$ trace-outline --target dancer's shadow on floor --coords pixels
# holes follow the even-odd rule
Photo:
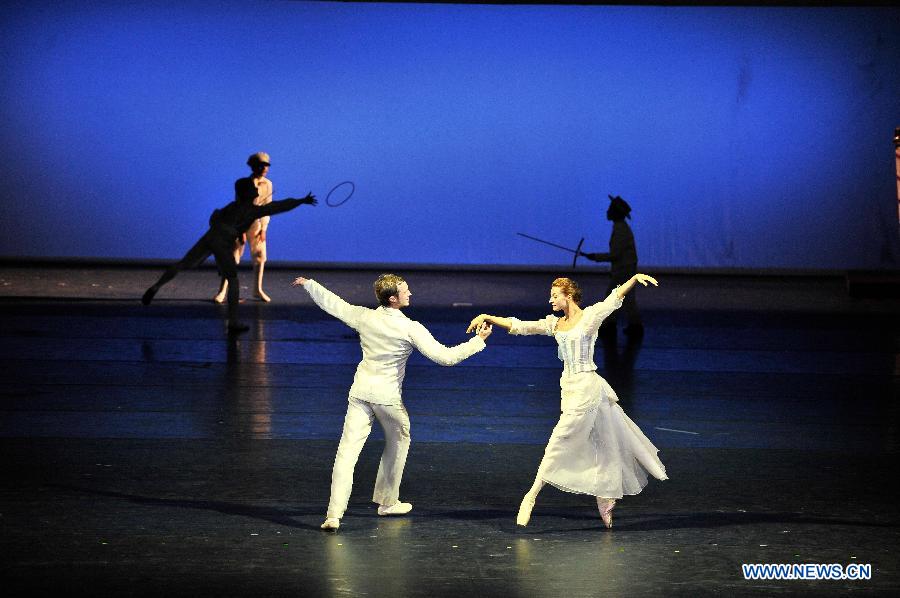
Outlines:
[[[615,391],[626,409],[630,404],[634,388],[634,370],[643,342],[643,334],[626,335],[624,345],[620,348],[617,339],[616,329],[614,327],[604,331],[599,338],[603,356],[603,376]]]
[[[296,517],[321,515],[321,509],[284,509],[210,500],[172,499],[141,496],[125,493],[58,484],[46,484],[48,486],[69,491],[125,500],[141,505],[166,507],[182,509],[194,509],[218,512],[227,515],[246,517],[266,521],[283,526],[301,529],[310,529],[319,530],[319,526],[295,521]]]
[[[617,513],[619,517],[614,518],[614,530],[618,533],[687,529],[697,530],[752,525],[778,524],[783,525],[800,525],[843,526],[877,528],[900,528],[900,521],[877,522],[825,517],[786,512],[765,513],[743,512],[698,512],[673,514],[656,513],[648,514],[632,514]],[[541,517],[561,519],[572,521],[585,520],[597,523],[588,527],[564,527],[544,528],[539,526],[532,533],[556,533],[566,531],[590,531],[602,525],[598,514],[584,515],[541,512],[535,511],[531,523],[539,523]]]
[[[880,528],[900,528],[900,521],[876,522],[813,516],[787,512],[765,513],[741,512],[700,512],[673,514],[656,513],[648,514],[622,514],[615,520],[614,529],[619,533],[685,529],[695,530],[750,525],[766,524],[844,526]],[[528,527],[515,526],[516,511],[496,509],[472,509],[447,511],[421,510],[420,517],[469,521],[482,521],[497,520],[503,530],[531,534],[547,534],[595,530],[604,526],[596,513],[582,514],[535,509]],[[590,521],[592,525],[585,527],[571,527],[555,524],[560,518],[575,525],[582,521]]]

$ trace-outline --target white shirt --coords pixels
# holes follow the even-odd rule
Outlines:
[[[339,319],[359,333],[363,357],[357,368],[353,383],[349,392],[350,396],[368,402],[378,404],[402,404],[401,394],[407,360],[415,347],[427,358],[441,365],[452,366],[485,348],[485,342],[477,335],[465,342],[453,347],[448,347],[438,342],[422,324],[410,319],[398,309],[381,306],[375,309],[351,305],[310,278],[303,286],[315,303],[326,312]]]

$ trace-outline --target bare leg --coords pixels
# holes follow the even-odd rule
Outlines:
[[[228,329],[230,333],[246,332],[250,327],[239,322],[238,317],[239,294],[240,290],[236,265],[233,254],[233,240],[217,238],[211,241],[212,250],[221,276],[228,280],[227,297]]]
[[[213,300],[217,303],[222,303],[226,300],[229,284],[228,279],[224,276],[222,276],[219,290]],[[244,249],[244,244],[239,240],[235,243],[234,256],[235,264],[238,264]]]
[[[265,261],[260,261],[255,264],[256,284],[255,296],[265,302],[270,302],[271,298],[262,290],[262,283],[265,265]]]
[[[181,260],[168,267],[156,283],[146,290],[142,298],[143,305],[149,305],[160,288],[172,280],[181,270],[198,267],[213,251],[206,234],[185,254]]]
[[[224,302],[227,296],[228,287],[229,285],[228,280],[222,276],[219,290],[215,296],[213,301],[220,304]]]
[[[255,277],[255,296],[265,302],[271,302],[270,298],[263,290],[262,285],[265,266],[267,258],[267,252],[266,241],[262,241],[261,236],[257,235],[253,237],[251,249],[254,261]]]

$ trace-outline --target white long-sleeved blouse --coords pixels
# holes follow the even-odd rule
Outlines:
[[[510,318],[512,325],[509,332],[517,335],[543,335],[554,336],[558,345],[558,357],[563,363],[563,371],[564,375],[598,370],[594,360],[594,350],[600,325],[607,316],[622,305],[622,299],[618,299],[615,288],[606,299],[583,309],[582,317],[571,330],[557,331],[558,316],[550,315],[538,321],[522,321],[516,318]]]

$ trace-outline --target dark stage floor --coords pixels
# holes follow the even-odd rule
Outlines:
[[[660,449],[670,477],[619,503],[613,530],[604,529],[589,498],[545,488],[528,529],[515,527],[515,514],[558,415],[560,366],[552,339],[493,334],[487,350],[454,368],[442,368],[413,357],[404,389],[414,437],[401,495],[416,506],[407,518],[379,518],[369,501],[382,442],[378,431],[363,450],[349,510],[337,535],[321,532],[333,459],[359,348],[352,331],[315,309],[303,292],[287,287],[295,274],[309,274],[354,302],[370,304],[371,271],[269,271],[270,305],[248,299],[240,308],[252,331],[231,342],[223,332],[223,308],[208,301],[216,281],[212,270],[187,273],[163,290],[150,308],[139,304],[140,293],[160,274],[158,268],[0,267],[1,390],[0,439],[5,473],[0,491],[3,594],[338,596],[497,596],[897,595],[900,589],[900,509],[890,485],[898,452],[898,301],[850,299],[840,278],[660,276],[661,289],[639,291],[647,328],[643,342],[596,348],[599,367],[621,397],[623,407]],[[406,272],[414,297],[409,313],[448,345],[463,340],[466,321],[482,310],[522,316],[543,315],[552,273]],[[744,580],[744,563],[872,565],[869,580]],[[578,272],[589,298],[597,298],[607,282],[600,272]]]

